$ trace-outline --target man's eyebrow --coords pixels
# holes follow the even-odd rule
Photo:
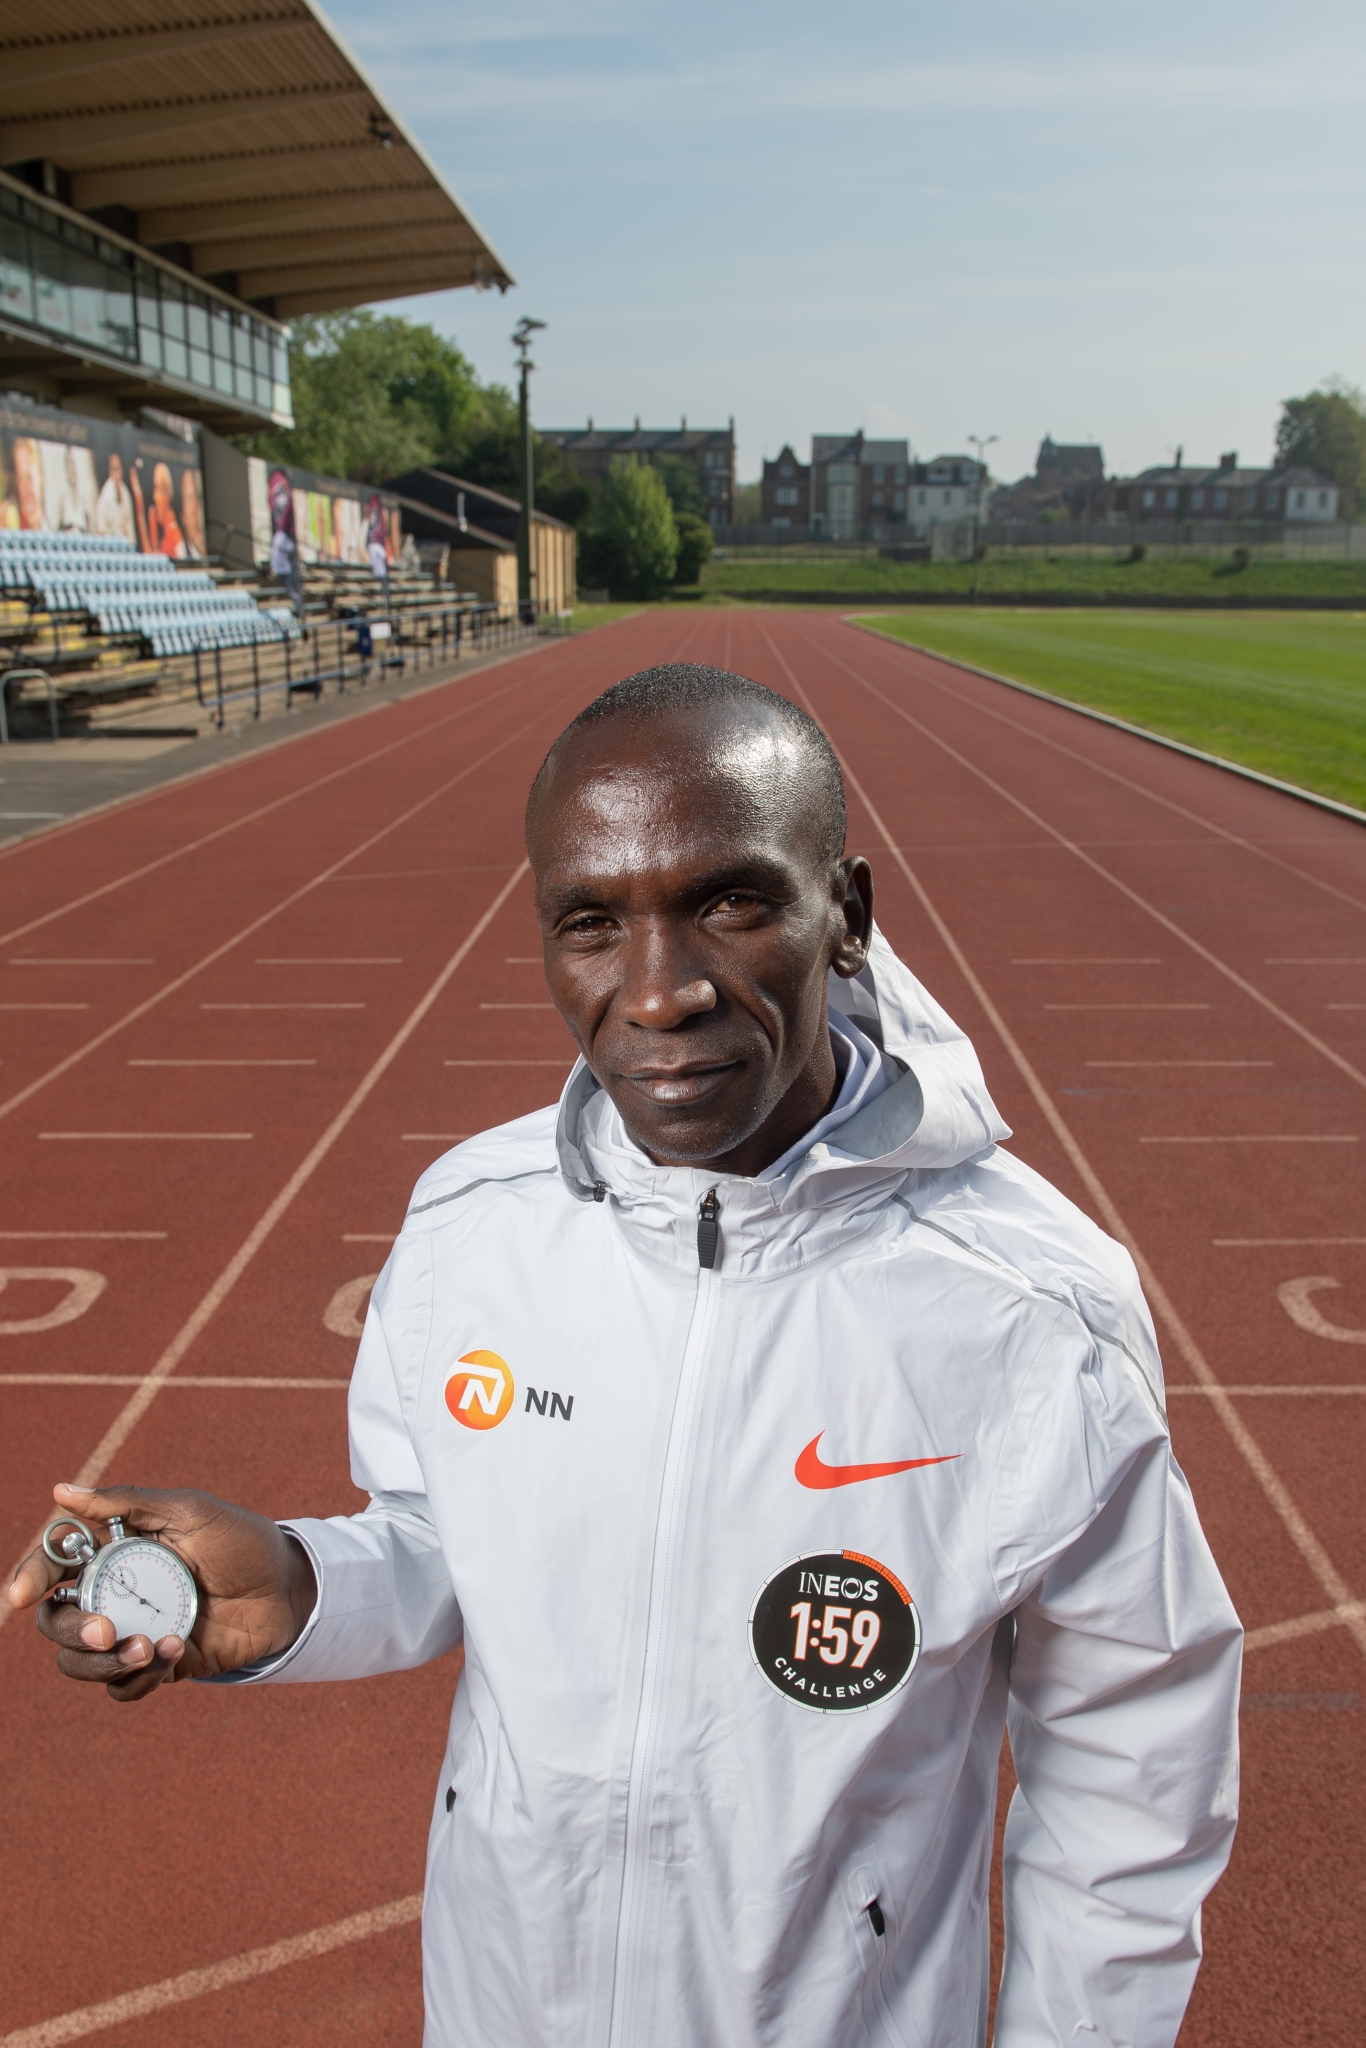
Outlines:
[[[759,855],[742,861],[731,861],[691,878],[679,893],[679,900],[692,908],[728,891],[755,891],[786,901],[795,893],[793,869],[780,860]],[[557,920],[580,910],[609,906],[616,895],[629,884],[629,873],[623,872],[608,876],[599,876],[570,881],[562,885],[545,884],[538,897],[541,913]]]

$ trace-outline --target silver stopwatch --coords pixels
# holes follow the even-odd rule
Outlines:
[[[42,1547],[49,1560],[67,1570],[82,1567],[77,1581],[57,1587],[53,1599],[76,1604],[87,1613],[106,1616],[113,1623],[118,1642],[136,1634],[146,1636],[154,1643],[171,1634],[187,1642],[198,1612],[197,1585],[188,1567],[172,1549],[151,1537],[126,1534],[121,1519],[109,1519],[110,1542],[101,1549],[86,1524],[68,1515],[51,1521],[43,1532]],[[57,1531],[68,1531],[55,1547],[53,1539]]]

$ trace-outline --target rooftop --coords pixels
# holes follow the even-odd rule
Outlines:
[[[49,14],[25,0],[0,0],[0,161],[45,192],[279,319],[469,284],[508,287],[512,274],[395,114],[390,110],[312,0],[69,0]]]

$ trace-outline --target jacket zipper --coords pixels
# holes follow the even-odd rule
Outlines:
[[[651,1790],[655,1781],[658,1732],[667,1659],[680,1570],[678,1537],[688,1479],[717,1282],[714,1277],[718,1241],[720,1205],[713,1187],[699,1204],[697,1293],[681,1365],[664,1464],[651,1563],[650,1593],[640,1695],[628,1783],[622,1881],[614,1959],[609,2048],[631,2048],[636,1979],[631,1959],[639,1952],[638,1928],[648,1886]]]

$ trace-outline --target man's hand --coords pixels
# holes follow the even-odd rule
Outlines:
[[[116,1644],[114,1627],[107,1617],[87,1615],[73,1604],[56,1604],[45,1597],[67,1576],[39,1547],[19,1565],[8,1595],[13,1608],[37,1607],[38,1630],[58,1645],[57,1669],[67,1677],[105,1683],[110,1697],[120,1701],[141,1699],[164,1681],[232,1672],[266,1655],[280,1655],[299,1638],[317,1599],[316,1579],[304,1548],[267,1518],[194,1490],[87,1489],[61,1484],[53,1490],[58,1509],[93,1525],[120,1517],[128,1531],[152,1533],[176,1552],[193,1572],[199,1589],[198,1617],[188,1644],[171,1635],[156,1643],[136,1634]]]

